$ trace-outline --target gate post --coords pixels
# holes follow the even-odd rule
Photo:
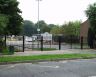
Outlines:
[[[71,48],[72,50],[72,46],[73,40],[72,35],[71,34],[70,39]]]
[[[81,49],[83,49],[83,36],[81,36]]]
[[[41,51],[43,51],[43,36],[41,36]]]
[[[25,38],[23,34],[23,53],[25,49],[24,50],[25,46]]]
[[[4,44],[6,48],[6,35],[5,34],[5,38],[4,42],[5,44]]]
[[[58,39],[59,41],[59,50],[61,50],[61,37],[60,35]]]

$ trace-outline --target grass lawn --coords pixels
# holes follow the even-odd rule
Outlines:
[[[61,59],[65,59],[78,58],[82,59],[89,58],[95,58],[96,56],[96,54],[57,54],[59,55],[55,54],[53,55],[45,55],[31,56],[4,56],[0,57],[0,63],[5,62],[13,62],[22,61],[26,61],[39,60],[52,60]]]
[[[73,43],[72,46],[72,48],[79,49],[81,48],[81,44],[79,43]],[[85,49],[90,47],[88,45],[84,43],[83,45],[83,49],[84,47]]]
[[[56,48],[43,48],[43,51],[47,51],[58,50]],[[32,48],[32,50],[36,50],[41,51],[41,48]]]

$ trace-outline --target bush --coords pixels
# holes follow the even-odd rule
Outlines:
[[[95,43],[93,43],[95,39],[95,34],[91,28],[89,28],[88,32],[88,36],[87,41],[88,39],[88,45],[90,48],[94,48],[93,44]]]
[[[4,46],[4,40],[3,42],[0,38],[0,52],[2,53]]]
[[[5,48],[5,46],[2,50],[2,54],[5,55],[9,55],[14,54],[14,51],[12,52],[11,53],[8,47]]]
[[[10,54],[9,49],[7,48],[3,48],[2,53],[2,54],[6,55]]]

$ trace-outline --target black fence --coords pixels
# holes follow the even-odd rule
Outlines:
[[[59,35],[55,35],[57,36],[52,36],[52,40],[44,40],[42,36],[35,36],[35,39],[32,35],[31,37],[25,36],[0,36],[1,39],[3,39],[3,42],[0,42],[0,45],[2,45],[6,47],[14,46],[15,51],[19,52],[20,50],[21,52],[28,51],[36,51],[34,50],[38,51],[36,50],[40,51],[38,50],[42,51],[47,48],[52,49],[60,50],[71,49],[88,49],[89,48],[87,42],[87,38],[85,37],[69,36],[67,36],[61,35],[63,36]]]

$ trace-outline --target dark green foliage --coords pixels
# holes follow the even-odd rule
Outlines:
[[[52,25],[51,30],[50,32],[55,35],[58,34],[60,34],[68,36],[73,35],[73,36],[77,36],[78,37],[80,33],[80,26],[81,22],[80,21],[76,21],[72,22],[71,21],[67,23],[64,23],[64,24],[60,26],[61,25]]]
[[[62,28],[62,34],[66,35],[69,36],[67,35],[71,36],[69,35],[75,36],[79,36],[80,32],[80,26],[81,22],[79,21],[75,21],[73,22],[69,22],[65,24],[63,24],[61,30]]]
[[[23,18],[22,20],[21,14],[20,16],[21,11],[18,7],[19,3],[17,0],[0,0],[0,14],[3,14],[7,16],[9,21],[7,24],[6,28],[5,29],[5,34],[8,34],[15,35],[19,34],[22,28]]]
[[[0,35],[16,35],[20,34],[22,28],[23,20],[20,14],[21,12],[22,11],[18,8],[19,2],[16,0],[0,0]],[[0,45],[1,43],[0,47],[0,51],[3,51],[1,52],[5,51],[4,52],[8,50],[4,50],[6,49],[4,46],[5,42],[4,44],[3,38],[0,38]]]
[[[51,29],[50,30],[57,25],[53,24],[50,24],[47,26]]]
[[[4,48],[4,41],[0,40],[0,52],[2,52]]]
[[[93,43],[95,39],[95,35],[92,29],[90,28],[89,27],[88,34],[88,39],[87,37],[88,41],[88,46],[89,44],[90,48],[94,48],[94,47]]]
[[[32,35],[37,33],[37,30],[33,22],[29,21],[30,20],[25,20],[24,23],[23,28],[23,32],[22,33],[27,36],[32,36]]]
[[[7,25],[9,20],[8,18],[9,17],[4,14],[0,14],[0,35],[3,35],[4,33],[4,31]]]
[[[4,48],[2,51],[2,54],[5,55],[9,55],[10,53],[8,48]]]
[[[91,26],[90,26],[92,30],[96,33],[96,3],[93,3],[95,4],[89,5],[89,6],[87,10],[86,9],[86,14],[89,20]]]
[[[52,28],[50,32],[51,33],[54,35],[62,34],[62,30],[60,26],[57,25],[53,27]]]
[[[61,25],[50,24],[48,25],[45,21],[41,20],[39,22],[40,33],[48,32],[53,34],[54,35],[62,34],[63,35],[70,35],[68,36],[73,35],[78,37],[80,33],[80,26],[81,22],[79,21],[69,22],[66,24],[64,24],[60,26]],[[26,20],[24,21],[23,32],[21,32],[28,36],[30,36],[34,34],[35,34],[39,33],[37,32],[38,26],[38,22],[34,24],[34,23],[28,20]]]
[[[36,34],[39,32],[37,32],[38,26],[38,22],[34,24],[34,23],[29,20],[25,20],[24,23],[23,27],[22,34],[29,36],[33,36],[31,35]],[[46,24],[45,21],[42,20],[40,21],[39,22],[40,33],[49,32],[50,34],[50,30],[54,27],[52,26],[56,26],[54,24],[50,25],[52,24],[48,25]]]
[[[49,32],[50,32],[50,29],[48,25],[42,20],[40,21],[39,22],[40,33]],[[38,22],[35,24],[36,28],[38,28]]]
[[[93,48],[93,44],[95,43],[93,43],[95,39],[96,29],[96,3],[95,3],[91,5],[90,4],[86,11],[86,14],[88,18],[90,23],[90,27],[88,33],[88,45],[91,47],[89,48]]]

